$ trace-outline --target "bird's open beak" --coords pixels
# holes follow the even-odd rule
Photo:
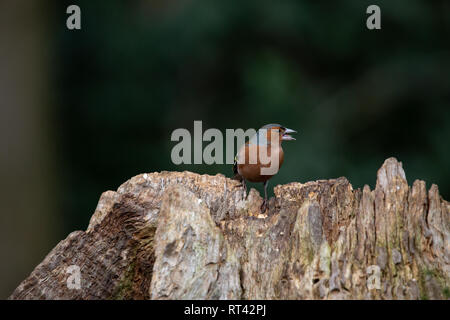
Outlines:
[[[297,133],[297,131],[287,128],[286,129],[282,137],[282,140],[286,141],[295,140],[296,140],[295,138],[288,134],[295,133]]]

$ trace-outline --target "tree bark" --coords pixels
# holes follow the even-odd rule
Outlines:
[[[108,191],[102,195],[87,230],[74,232],[60,242],[11,295],[9,299],[449,299],[449,221],[450,203],[441,198],[436,184],[427,192],[424,181],[416,181],[409,188],[401,163],[390,157],[378,171],[376,187],[372,192],[367,185],[355,191],[346,178],[277,185],[267,213],[260,213],[261,196],[252,188],[246,201],[239,183],[220,175],[213,176],[182,172],[165,172],[139,175],[122,184],[116,192]],[[71,266],[79,268],[79,288],[71,285],[75,275]]]

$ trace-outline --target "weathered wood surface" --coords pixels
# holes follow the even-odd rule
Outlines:
[[[427,191],[424,181],[416,181],[409,187],[401,164],[394,157],[386,160],[378,172],[375,191],[366,186],[355,191],[345,178],[281,185],[274,188],[275,197],[270,200],[270,210],[264,215],[260,214],[261,196],[252,188],[247,200],[242,200],[243,192],[238,183],[221,175],[212,176],[183,172],[165,172],[139,175],[124,183],[116,192],[108,191],[102,195],[87,230],[74,232],[60,242],[11,295],[9,299],[449,299],[450,231],[449,221],[450,203],[441,198],[436,184]],[[80,289],[69,288],[67,284],[70,274],[67,269],[73,265],[80,267]],[[379,285],[376,279],[379,270]]]

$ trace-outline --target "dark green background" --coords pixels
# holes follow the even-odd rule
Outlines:
[[[193,131],[193,120],[203,120],[203,128],[257,128],[267,123],[281,123],[300,132],[295,143],[285,143],[286,163],[272,184],[346,176],[356,188],[368,184],[374,186],[376,171],[387,157],[394,156],[403,162],[410,183],[416,178],[439,184],[442,194],[450,195],[449,143],[450,135],[450,78],[450,19],[447,2],[417,1],[378,1],[382,14],[382,30],[370,32],[366,27],[366,7],[374,1],[266,1],[109,1],[107,6],[101,1],[79,1],[83,14],[82,31],[61,31],[58,51],[61,106],[58,110],[63,128],[65,180],[68,191],[63,194],[68,209],[66,231],[85,227],[101,191],[112,189],[137,173],[165,170],[187,170],[202,173],[231,175],[230,166],[173,165],[170,160],[171,132],[180,127]]]
[[[52,195],[55,217],[61,222],[49,231],[52,235],[21,274],[14,275],[19,282],[58,241],[74,230],[85,229],[102,191],[115,189],[129,178],[140,173],[167,170],[187,170],[200,173],[232,175],[231,165],[173,165],[170,158],[172,131],[179,127],[193,130],[193,120],[203,120],[203,128],[255,128],[275,122],[297,130],[297,141],[284,144],[286,159],[280,173],[271,180],[270,186],[296,181],[305,181],[346,176],[356,189],[368,183],[373,189],[377,170],[386,158],[393,156],[402,161],[409,184],[418,179],[437,184],[443,197],[450,200],[449,140],[450,136],[450,1],[389,1],[210,1],[97,1],[58,1],[47,5],[50,14],[46,17],[49,65],[48,74],[52,133],[49,137],[55,160],[53,180],[57,181],[58,191]],[[68,4],[78,4],[82,11],[82,31],[70,31],[65,28],[66,18],[65,10]],[[366,28],[366,7],[371,4],[380,5],[382,29],[371,31]]]

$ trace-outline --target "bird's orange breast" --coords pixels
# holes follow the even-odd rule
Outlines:
[[[261,146],[256,145],[252,145],[246,144],[240,150],[238,154],[238,163],[237,165],[238,173],[247,180],[251,182],[264,182],[270,179],[274,175],[276,174],[283,163],[284,159],[284,153],[281,145],[271,146],[270,144]],[[262,155],[267,155],[268,159],[272,159],[272,154],[275,158],[278,154],[278,166],[275,173],[270,175],[263,175],[261,171],[262,168],[270,168],[272,164],[271,160],[265,164],[261,163],[267,161],[261,161],[260,151]],[[263,150],[259,149],[261,148],[266,148]],[[276,166],[276,162],[272,165]],[[255,160],[257,161],[250,161]]]

